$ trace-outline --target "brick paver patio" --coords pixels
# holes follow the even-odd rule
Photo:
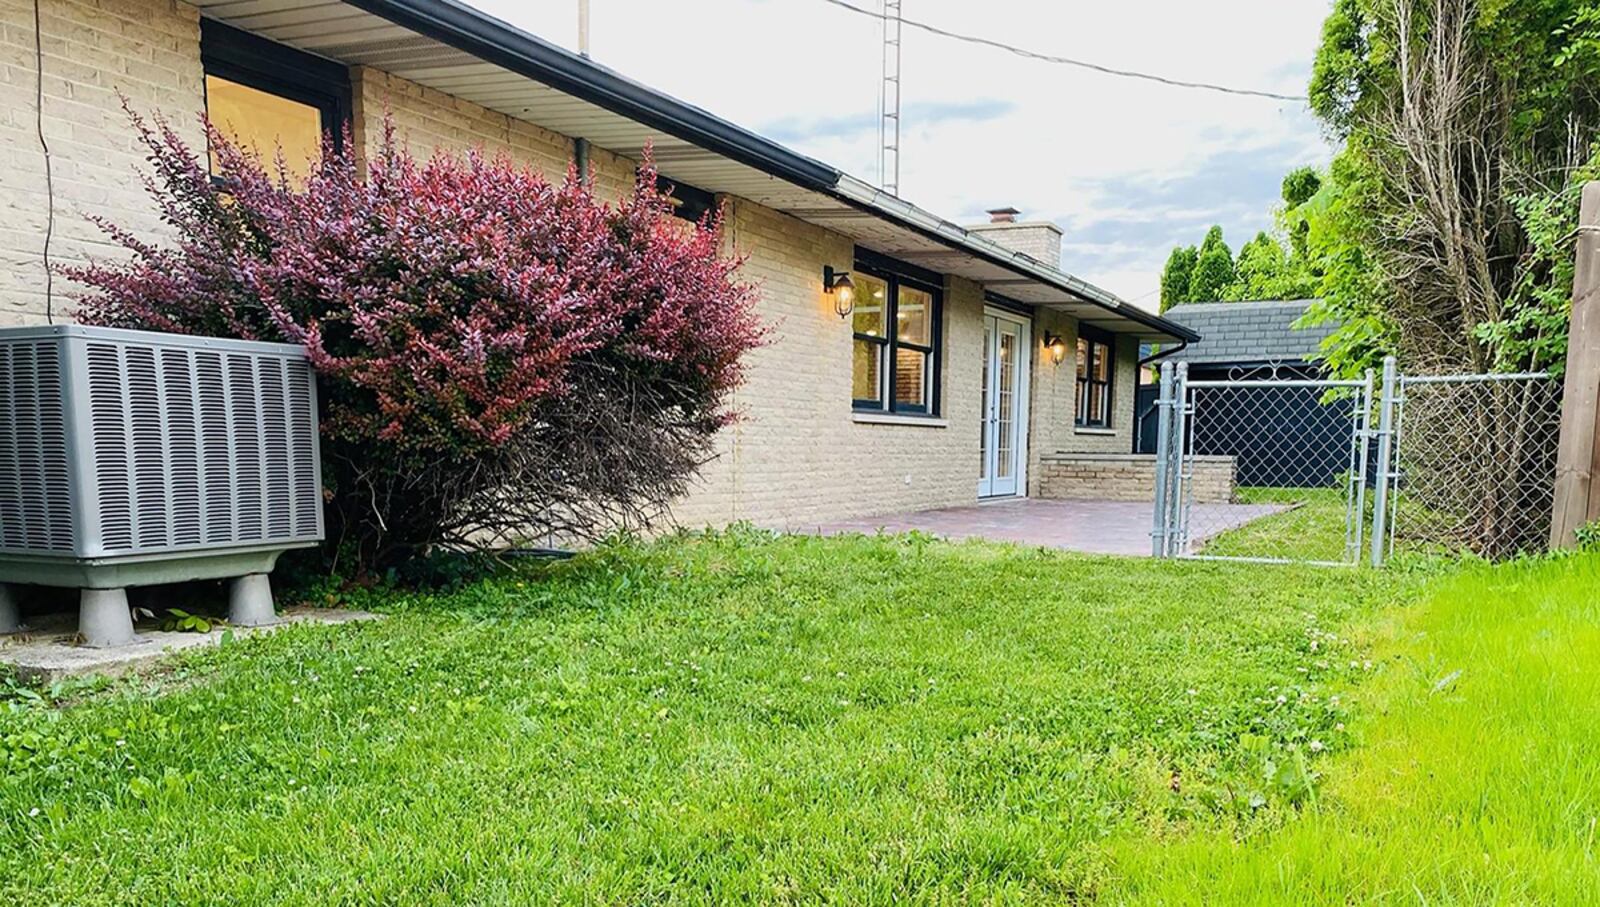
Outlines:
[[[982,538],[1092,553],[1149,556],[1151,547],[1152,504],[1145,502],[1046,500],[1027,498],[978,503],[973,505],[869,517],[827,523],[811,528],[822,534],[922,531],[948,539]],[[1192,507],[1190,526],[1195,530],[1192,544],[1249,522],[1287,509],[1287,504],[1197,504]]]

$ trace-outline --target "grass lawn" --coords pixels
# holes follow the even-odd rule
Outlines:
[[[1355,710],[1329,696],[1359,682],[1367,654],[1344,631],[1408,596],[1410,586],[1363,571],[1090,558],[1017,547],[938,543],[924,537],[781,538],[741,531],[596,552],[570,562],[486,580],[446,595],[383,598],[389,620],[361,626],[292,629],[178,659],[163,673],[98,689],[12,690],[0,711],[0,904],[231,904],[825,901],[1061,902],[1137,890],[1126,848],[1223,831],[1250,840],[1292,826],[1317,798],[1305,782],[1351,747]],[[1460,689],[1437,700],[1449,704],[1480,681],[1470,660]]]
[[[736,531],[605,550],[429,596],[373,595],[391,617],[374,625],[292,629],[182,657],[138,680],[41,691],[0,683],[0,904],[49,904],[934,902],[1150,904],[1600,904],[1600,594],[1600,555],[1424,573],[1092,558],[1007,546],[939,543],[924,537],[778,538]]]
[[[1235,494],[1235,502],[1243,504],[1279,503],[1294,505],[1289,511],[1258,519],[1208,540],[1199,553],[1216,556],[1279,558],[1302,561],[1343,562],[1347,560],[1346,547],[1347,492],[1343,489],[1312,488],[1240,487]],[[1370,527],[1371,496],[1365,504]]]
[[[1374,630],[1378,666],[1355,708],[1361,717],[1350,726],[1359,746],[1334,762],[1317,809],[1268,833],[1242,837],[1223,831],[1175,837],[1159,849],[1132,844],[1119,853],[1125,875],[1110,903],[1247,904],[1367,903],[1440,905],[1600,903],[1600,604],[1600,554],[1471,570],[1445,580],[1418,607],[1387,611]]]

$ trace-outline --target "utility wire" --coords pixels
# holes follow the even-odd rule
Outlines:
[[[43,155],[47,208],[47,219],[43,242],[42,258],[45,274],[45,315],[47,323],[54,324],[53,291],[53,269],[51,261],[51,246],[55,222],[55,204],[51,152],[44,130],[44,59],[42,43],[40,0],[33,0],[33,11],[35,31],[36,83],[36,129],[38,141]]]
[[[1037,52],[991,39],[951,31],[901,16],[896,18],[904,25],[943,37],[1002,50],[1025,58],[1077,67],[1113,76],[1143,80],[1174,87],[1212,91],[1232,95],[1264,98],[1286,101],[1305,101],[1307,96],[1284,94],[1260,90],[1235,88],[1212,83],[1177,79],[1144,72],[1114,68],[1082,60]],[[837,7],[882,21],[885,17],[882,13],[857,6],[843,0],[823,0]]]

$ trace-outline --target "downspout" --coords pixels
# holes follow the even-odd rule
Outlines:
[[[577,137],[574,141],[574,166],[576,170],[579,185],[588,185],[590,178],[590,143],[585,137]],[[585,60],[590,59],[589,36],[589,0],[578,0],[578,53]]]
[[[1136,366],[1136,376],[1140,374],[1145,367],[1185,349],[1190,343],[1186,340],[1180,340],[1177,346],[1167,349],[1159,350],[1149,356],[1140,359]],[[1142,421],[1136,415],[1131,436],[1132,453],[1138,454],[1138,450]]]
[[[1158,361],[1166,357],[1182,351],[1189,345],[1189,341],[1185,340],[1180,340],[1179,344],[1173,348],[1160,350],[1150,355],[1139,360],[1137,364],[1137,368],[1142,368]]]
[[[586,138],[579,137],[574,140],[574,165],[580,185],[587,185],[589,181],[590,144]]]

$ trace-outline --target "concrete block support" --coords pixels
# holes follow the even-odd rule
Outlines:
[[[0,583],[0,634],[19,632],[22,628],[20,617],[20,610],[16,600],[13,588],[9,584]]]
[[[83,645],[96,648],[106,648],[131,644],[137,641],[125,589],[82,589],[80,595],[79,633]]]
[[[234,578],[230,583],[230,599],[229,622],[235,626],[250,627],[269,625],[279,622],[275,611],[268,575],[257,573]]]

